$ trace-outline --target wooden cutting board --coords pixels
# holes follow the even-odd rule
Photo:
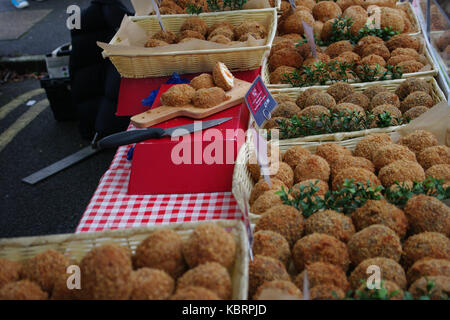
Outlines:
[[[131,121],[133,125],[139,128],[146,128],[174,118],[183,116],[195,119],[201,119],[229,108],[241,103],[244,101],[244,97],[248,90],[250,89],[251,83],[234,78],[234,86],[232,90],[226,92],[226,95],[230,98],[222,103],[210,108],[198,108],[190,104],[183,106],[176,107],[163,105],[132,117]]]

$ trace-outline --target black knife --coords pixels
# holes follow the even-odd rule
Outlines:
[[[156,128],[140,129],[121,132],[105,137],[97,142],[97,148],[100,149],[111,148],[141,142],[153,138],[160,138],[167,136],[176,137],[210,128],[216,126],[232,119],[231,116],[227,118],[223,118],[212,120],[199,122],[165,129],[161,128]]]

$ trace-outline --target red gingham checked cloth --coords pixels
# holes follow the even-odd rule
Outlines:
[[[194,221],[213,219],[241,219],[242,215],[231,192],[163,195],[128,195],[127,191],[130,174],[131,162],[127,161],[126,156],[130,146],[121,146],[118,150],[109,168],[101,179],[98,187],[89,203],[77,228],[75,233],[84,232],[104,231],[103,230],[146,226],[158,224]]]

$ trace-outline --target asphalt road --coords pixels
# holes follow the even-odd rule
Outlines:
[[[90,143],[81,139],[75,122],[59,122],[55,121],[50,107],[45,107],[45,94],[40,94],[30,99],[36,100],[36,104],[30,107],[25,105],[27,100],[20,104],[3,117],[8,104],[25,93],[40,88],[39,80],[28,80],[20,83],[9,83],[0,86],[0,238],[11,237],[66,233],[74,232],[88,203],[98,184],[99,180],[111,163],[115,150],[108,150],[94,156],[68,169],[33,186],[20,182],[23,178],[77,151]],[[38,108],[44,108],[41,112],[36,116]],[[26,121],[30,122],[21,129]],[[6,135],[11,141],[7,142]]]
[[[26,33],[16,40],[8,40],[0,41],[0,56],[39,55],[50,53],[56,48],[65,43],[70,42],[70,33],[66,26],[66,22],[68,15],[66,12],[68,6],[75,4],[82,9],[90,5],[91,0],[47,0],[43,2],[38,2],[29,0],[30,6],[24,10],[32,10],[51,9],[52,11],[43,19],[37,23]],[[0,12],[18,10],[11,5],[10,0],[0,0]],[[133,11],[130,0],[119,0],[132,11]],[[19,20],[17,23],[21,23]]]

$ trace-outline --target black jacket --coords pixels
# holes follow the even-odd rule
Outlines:
[[[103,59],[101,54],[102,49],[97,46],[96,41],[106,42],[110,41],[119,27],[124,15],[131,14],[119,0],[93,0],[88,8],[81,11],[81,29],[75,29],[71,31],[72,45],[72,51],[70,59],[70,70],[73,101],[77,108],[80,123],[79,127],[81,135],[90,140],[97,131],[101,137],[125,129],[129,121],[128,117],[115,117],[117,106],[118,95],[120,84],[120,75],[108,59]]]

